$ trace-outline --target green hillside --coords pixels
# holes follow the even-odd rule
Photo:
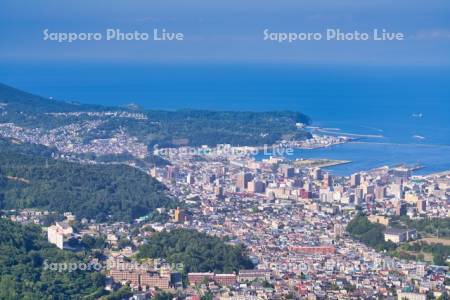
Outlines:
[[[106,293],[103,289],[104,283],[104,277],[101,273],[87,271],[59,272],[47,267],[55,263],[88,263],[88,258],[82,254],[76,254],[58,249],[46,241],[42,236],[41,229],[36,226],[23,226],[4,219],[0,219],[0,299],[10,300],[21,299],[33,300],[38,299],[97,299],[102,295]]]
[[[25,151],[20,152],[16,151],[12,152],[9,147],[0,147],[0,207],[4,209],[25,208],[40,208],[60,212],[70,211],[80,218],[84,217],[101,221],[129,221],[147,214],[159,207],[176,207],[176,201],[165,195],[165,186],[141,171],[125,165],[108,165],[104,164],[86,165],[56,160],[40,155],[31,155]]]
[[[84,138],[86,141],[97,138],[103,138],[111,136],[113,132],[119,128],[123,129],[130,135],[138,137],[140,141],[151,146],[157,144],[161,146],[175,147],[182,145],[190,145],[195,146],[207,144],[212,146],[227,143],[234,145],[241,145],[254,146],[274,143],[282,138],[295,139],[304,139],[310,137],[310,133],[296,127],[296,123],[310,124],[310,118],[302,113],[289,111],[257,112],[217,111],[195,110],[162,111],[156,110],[139,110],[135,111],[123,108],[67,103],[33,95],[5,85],[0,84],[0,103],[5,114],[0,114],[0,123],[10,122],[22,127],[49,129],[84,121],[96,119],[102,119],[102,124],[88,133]],[[147,119],[120,118],[108,117],[90,117],[86,115],[58,117],[46,114],[50,112],[103,111],[107,110],[137,112],[142,113]]]
[[[226,244],[223,240],[217,237],[212,237],[194,230],[178,229],[169,232],[165,231],[154,234],[145,245],[140,248],[139,255],[142,258],[164,258],[169,262],[175,264],[183,263],[185,272],[210,272],[227,273],[236,272],[240,269],[247,269],[255,267],[247,256],[246,249],[242,246],[234,246]]]

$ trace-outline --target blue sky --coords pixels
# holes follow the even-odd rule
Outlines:
[[[291,0],[266,1],[262,0],[138,0],[134,1],[100,0],[61,1],[57,0],[2,0],[0,12],[0,61],[42,62],[51,61],[74,61],[87,62],[92,61],[139,62],[211,62],[326,63],[392,65],[450,65],[450,1],[446,0],[388,0],[369,1],[365,0],[317,0],[313,1]],[[155,28],[165,28],[170,31],[184,32],[185,40],[181,42],[110,42],[105,41],[75,42],[71,44],[43,41],[43,31],[46,27],[52,32],[103,32],[107,28],[118,28],[124,31],[136,30],[150,32]],[[328,28],[339,28],[345,31],[371,32],[375,28],[405,33],[406,41],[377,42],[371,41],[359,42],[311,41],[279,44],[275,42],[263,41],[263,31],[267,28],[274,32],[322,32]]]

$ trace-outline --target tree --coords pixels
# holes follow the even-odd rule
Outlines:
[[[57,160],[47,159],[37,156],[10,152],[0,147],[0,163],[3,173],[21,180],[8,180],[6,184],[2,189],[4,196],[2,207],[7,209],[28,208],[39,208],[62,213],[68,211],[72,212],[79,218],[95,219],[99,221],[130,221],[151,213],[160,207],[173,208],[179,205],[177,200],[167,196],[165,186],[144,172],[125,165],[85,165]]]
[[[104,277],[100,272],[75,270],[71,272],[54,270],[51,266],[61,264],[75,264],[88,263],[89,258],[82,253],[78,254],[61,250],[48,243],[42,236],[40,228],[34,225],[30,226],[23,226],[4,219],[0,219],[0,299],[56,299],[87,298],[91,295],[97,298],[104,294]]]
[[[370,222],[367,217],[361,214],[357,214],[348,224],[346,229],[352,237],[360,241],[369,246],[374,248],[379,251],[386,250],[394,250],[397,246],[393,243],[389,241],[387,243],[384,239],[384,234],[385,226],[380,224],[375,224]]]
[[[138,257],[143,258],[163,258],[172,263],[182,263],[184,266],[184,272],[211,272],[228,273],[235,272],[243,268],[248,269],[254,267],[251,261],[247,256],[247,251],[243,245],[232,246],[227,244],[218,237],[212,237],[194,230],[178,229],[169,232],[165,231],[156,233],[146,241],[146,244],[140,247]]]

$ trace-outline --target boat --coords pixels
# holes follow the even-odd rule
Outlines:
[[[418,135],[413,135],[413,138],[420,139],[422,140],[426,138],[425,137]]]

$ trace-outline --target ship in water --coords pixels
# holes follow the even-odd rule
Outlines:
[[[413,138],[421,140],[425,139],[425,137],[420,135],[413,135]]]
[[[422,118],[423,116],[423,114],[421,113],[414,113],[413,112],[412,117],[417,118]]]

